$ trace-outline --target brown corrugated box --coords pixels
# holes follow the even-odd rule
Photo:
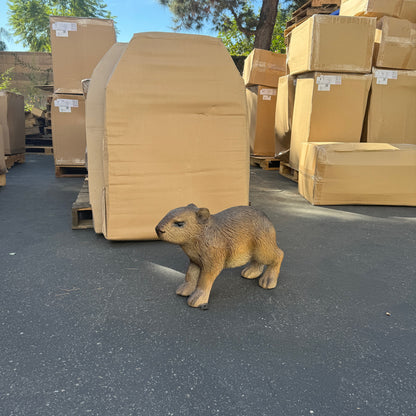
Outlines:
[[[363,124],[372,77],[373,75],[324,73],[316,72],[299,75],[297,79],[290,150],[290,165],[295,169],[299,169],[299,159],[303,142],[320,142],[324,141],[335,142],[360,142]]]
[[[416,24],[412,23],[407,20],[390,17],[383,17],[377,23],[373,65],[379,68],[386,68],[412,70],[416,70]]]
[[[416,23],[416,1],[414,0],[402,0],[402,5],[400,14],[398,17],[402,19],[406,19],[414,23]]]
[[[371,205],[401,205],[416,206],[416,145],[395,145],[375,143],[304,143],[299,170],[299,180],[298,185],[300,194],[313,205],[348,205],[352,204]]]
[[[296,77],[291,75],[280,77],[277,92],[275,119],[275,156],[281,160],[287,162],[289,159],[289,154],[291,134],[293,113],[296,84]]]
[[[209,208],[214,213],[235,205],[247,205],[249,188],[249,147],[247,125],[247,111],[244,83],[227,51],[219,39],[203,36],[168,33],[142,33],[134,35],[107,82],[105,96],[105,115],[103,152],[94,154],[88,151],[89,164],[92,158],[103,158],[104,186],[104,214],[102,229],[106,239],[118,240],[156,239],[154,227],[167,212],[176,207],[192,203]]]
[[[4,146],[3,137],[2,127],[0,123],[0,175],[4,175],[7,171],[5,160]],[[3,186],[1,182],[5,178],[0,178],[0,186]]]
[[[105,131],[104,127],[105,111],[105,101],[106,85],[111,75],[114,68],[127,47],[128,43],[116,43],[108,51],[97,65],[92,75],[86,101],[86,132],[87,154],[91,155],[88,159],[88,175],[89,195],[90,203],[92,208],[94,229],[96,233],[102,233],[102,229],[104,210],[104,203],[103,199],[104,193],[103,143]]]
[[[246,85],[247,86],[261,85],[276,88],[278,83],[278,79],[286,74],[286,55],[262,49],[254,49],[247,57],[244,62],[243,78]]]
[[[403,2],[403,0],[342,0],[340,8],[340,16],[358,16],[375,17],[392,16],[399,17],[401,13]]]
[[[0,91],[0,125],[2,129],[3,142],[4,146],[4,153],[7,155],[16,154],[25,152],[25,124],[24,101],[23,95],[13,93],[6,91]]]
[[[376,19],[365,19],[357,17],[322,15],[314,15],[292,31],[287,60],[289,72],[293,75],[310,71],[340,72],[347,73],[370,73],[371,69],[376,25]]]
[[[51,111],[53,142],[53,148],[55,163],[56,166],[85,166],[86,137],[85,136],[85,99],[83,95],[65,94],[54,94],[52,100]]]
[[[88,18],[56,16],[50,16],[50,26],[52,58],[54,78],[54,88],[56,93],[82,93],[81,80],[91,77],[92,72],[97,64],[110,47],[116,42],[116,37],[113,20],[107,19]]]
[[[366,142],[405,143],[416,144],[416,71],[381,70],[375,68],[373,76],[372,85],[367,117]]]
[[[246,89],[246,93],[248,109],[249,130],[250,144],[250,151],[252,155],[263,156],[270,156],[274,157],[275,153],[275,147],[274,124],[276,105],[276,97],[277,89],[264,86],[253,86]]]

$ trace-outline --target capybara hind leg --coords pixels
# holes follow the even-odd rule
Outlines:
[[[200,268],[196,264],[191,262],[186,273],[185,280],[176,290],[176,294],[183,296],[188,296],[192,294],[195,290],[197,285],[200,274]]]
[[[253,260],[242,270],[241,275],[243,277],[247,279],[254,279],[258,277],[262,274],[264,267],[264,265]]]
[[[259,284],[262,288],[267,289],[272,289],[276,287],[280,271],[281,265],[284,255],[283,251],[278,248],[275,259],[272,263],[268,265],[263,275],[259,280]]]
[[[194,307],[200,307],[207,304],[209,300],[211,289],[214,282],[221,270],[214,272],[208,272],[202,270],[199,278],[197,286],[195,290],[189,297],[187,302],[189,306]]]

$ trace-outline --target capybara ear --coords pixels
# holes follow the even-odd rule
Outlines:
[[[198,207],[194,204],[192,203],[187,206],[187,207],[197,209]]]
[[[203,223],[207,222],[210,216],[210,213],[208,209],[206,208],[199,208],[196,214],[198,219],[201,223]]]

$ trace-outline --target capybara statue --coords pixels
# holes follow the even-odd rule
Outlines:
[[[276,234],[274,226],[265,214],[254,208],[246,206],[236,206],[212,215],[207,208],[199,208],[193,204],[171,210],[159,223],[156,227],[156,232],[160,240],[180,245],[189,258],[190,262],[185,278],[185,282],[178,287],[176,293],[182,296],[188,296],[188,306],[206,308],[213,283],[223,269],[241,266],[248,264],[242,271],[241,275],[245,278],[252,279],[259,277],[262,273],[265,265],[267,267],[259,281],[259,285],[266,289],[271,289],[276,286],[284,253],[276,244]]]

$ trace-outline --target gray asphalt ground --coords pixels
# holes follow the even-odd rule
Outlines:
[[[28,155],[26,163],[12,168],[7,176],[7,186],[0,189],[1,310],[0,327],[0,415],[5,416],[82,416],[173,415],[276,416],[323,415],[416,416],[416,209],[408,207],[313,207],[298,194],[296,184],[274,172],[251,168],[251,203],[269,216],[278,230],[278,243],[286,254],[277,288],[270,291],[260,288],[257,282],[239,278],[240,269],[225,270],[214,284],[208,311],[188,307],[184,298],[175,295],[175,288],[182,281],[188,260],[179,247],[161,242],[111,242],[89,230],[71,230],[71,207],[83,183],[81,178],[55,178],[52,156]]]

